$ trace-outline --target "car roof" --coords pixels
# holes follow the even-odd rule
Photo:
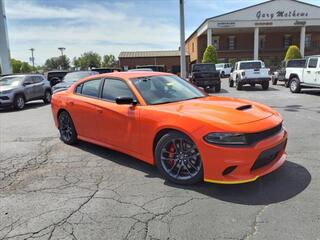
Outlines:
[[[142,71],[138,71],[136,72],[117,72],[98,74],[99,78],[120,78],[128,81],[133,78],[137,78],[155,76],[171,76],[175,74],[173,74],[164,72],[160,72]],[[81,82],[88,80],[97,78],[97,75],[93,75],[82,79]]]

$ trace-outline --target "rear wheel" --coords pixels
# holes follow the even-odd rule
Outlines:
[[[43,100],[45,104],[49,104],[51,101],[51,91],[47,90],[46,89]]]
[[[64,111],[63,111],[59,114],[58,118],[59,126],[60,137],[63,142],[70,145],[77,143],[77,134],[72,120],[71,117],[68,112]]]
[[[263,91],[264,90],[268,90],[269,86],[269,82],[265,82],[261,84],[262,86]]]
[[[25,100],[23,96],[23,95],[18,94],[20,95],[16,95],[14,99],[14,108],[17,110],[22,110],[25,106]]]
[[[172,131],[168,133],[161,137],[156,146],[154,154],[155,156],[156,164],[161,174],[168,180],[175,183],[180,184],[193,184],[203,180],[203,168],[201,159],[200,154],[196,146],[190,138],[185,135],[181,133]]]
[[[289,83],[289,87],[291,92],[294,93],[299,93],[301,90],[300,82],[299,79],[294,77],[294,78],[291,79]]]
[[[221,88],[221,82],[216,85],[215,86],[215,92],[220,92]]]
[[[236,89],[238,90],[242,90],[242,85],[239,81],[239,79],[237,79],[235,85],[236,83]]]

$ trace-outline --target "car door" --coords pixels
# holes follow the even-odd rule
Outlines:
[[[316,58],[309,58],[307,65],[308,66],[304,69],[303,78],[303,82],[311,84],[316,84],[317,82],[317,72],[318,58],[314,57]]]
[[[26,76],[23,82],[24,92],[25,97],[27,101],[32,99],[34,95],[34,88],[33,84],[34,84],[32,76]]]
[[[33,83],[34,98],[43,98],[44,94],[44,87],[45,83],[44,82],[44,78],[43,78],[40,76],[32,76],[33,80],[34,84]]]
[[[124,149],[135,152],[139,152],[139,106],[127,105],[120,105],[115,102],[116,97],[131,97],[136,100],[136,98],[125,81],[120,79],[105,79],[103,84],[101,97],[102,101],[101,105],[102,111],[100,114],[99,119],[100,132],[102,141],[108,144]]]
[[[66,99],[67,109],[71,116],[75,126],[78,136],[84,140],[88,140],[99,141],[99,130],[97,125],[98,123],[98,119],[100,116],[101,109],[99,105],[101,101],[99,99],[100,91],[101,79],[93,79],[82,83],[77,86],[75,92],[71,96]]]

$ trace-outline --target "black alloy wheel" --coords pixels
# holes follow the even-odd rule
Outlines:
[[[155,153],[156,164],[161,174],[167,179],[172,182],[179,184],[193,184],[203,180],[203,168],[201,159],[200,154],[196,146],[190,138],[183,134],[178,132],[170,132],[162,136],[156,146]]]
[[[65,111],[63,111],[58,115],[59,127],[60,137],[63,142],[70,145],[77,143],[77,133],[70,115]]]

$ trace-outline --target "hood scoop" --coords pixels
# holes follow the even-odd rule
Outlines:
[[[252,105],[242,105],[244,106],[240,106],[236,108],[237,110],[242,111],[247,109],[251,109],[252,107]]]

